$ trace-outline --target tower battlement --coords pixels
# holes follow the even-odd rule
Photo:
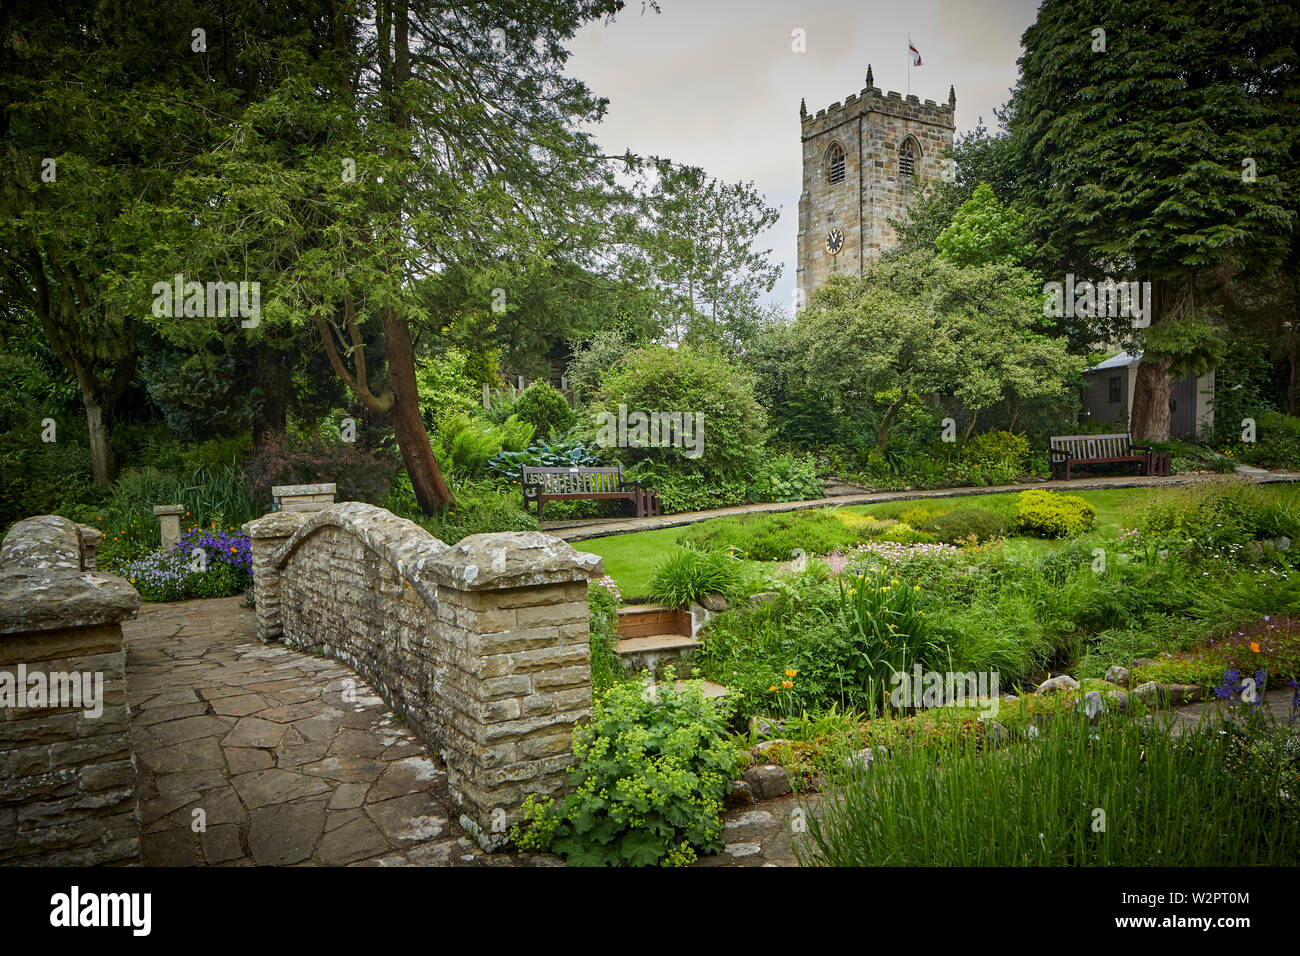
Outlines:
[[[956,91],[951,88],[947,105],[877,88],[868,66],[865,88],[812,114],[802,102],[800,108],[803,167],[803,188],[800,200],[796,287],[806,296],[833,274],[860,274],[865,262],[898,243],[890,220],[905,219],[909,205],[943,174],[943,150],[951,145],[955,128]]]

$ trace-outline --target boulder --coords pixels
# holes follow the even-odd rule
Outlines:
[[[766,760],[766,755],[773,749],[782,745],[789,745],[792,741],[782,738],[777,738],[770,740],[764,741],[756,745],[752,748],[752,752],[758,761]]]
[[[761,800],[774,798],[793,792],[790,781],[783,767],[772,764],[764,764],[752,767],[745,773],[743,782],[750,787],[755,799]]]
[[[1117,665],[1113,665],[1107,669],[1104,678],[1105,681],[1122,686],[1127,687],[1129,678],[1129,673],[1128,669]]]
[[[1046,695],[1067,690],[1075,690],[1079,688],[1079,682],[1068,675],[1060,675],[1043,682],[1034,692],[1039,695]]]
[[[702,599],[701,603],[708,611],[719,612],[727,610],[730,606],[730,602],[720,594],[707,594]]]
[[[725,802],[728,809],[750,806],[754,803],[754,793],[750,785],[742,780],[733,780],[730,784],[730,788]]]
[[[773,591],[754,593],[749,597],[749,601],[754,605],[759,606],[773,602],[779,598],[779,592]]]
[[[750,719],[748,727],[751,733],[755,733],[764,737],[775,737],[783,730],[783,722],[779,720],[771,720],[762,716],[755,716]]]
[[[1160,707],[1185,703],[1193,703],[1203,700],[1206,695],[1205,688],[1196,685],[1168,684],[1149,681],[1132,690],[1130,696],[1148,706]]]

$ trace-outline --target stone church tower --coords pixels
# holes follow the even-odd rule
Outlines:
[[[921,193],[925,186],[943,175],[942,151],[954,141],[955,90],[951,89],[947,106],[890,91],[887,95],[874,86],[870,65],[864,90],[810,116],[803,102],[800,109],[804,183],[799,203],[797,280],[802,302],[833,273],[859,275],[866,260],[897,244],[897,238],[887,219],[902,219],[910,201]]]

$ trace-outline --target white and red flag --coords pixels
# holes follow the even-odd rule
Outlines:
[[[912,60],[912,66],[922,66],[922,59],[919,52],[909,39],[908,47]]]

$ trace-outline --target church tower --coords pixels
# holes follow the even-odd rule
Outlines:
[[[872,71],[868,65],[865,89],[812,115],[800,104],[803,175],[802,192],[799,203],[798,244],[796,284],[802,302],[832,274],[859,275],[866,261],[897,244],[897,238],[887,219],[903,219],[910,202],[943,173],[943,150],[953,142],[956,91],[951,88],[947,106],[890,91],[886,94],[873,85]]]

